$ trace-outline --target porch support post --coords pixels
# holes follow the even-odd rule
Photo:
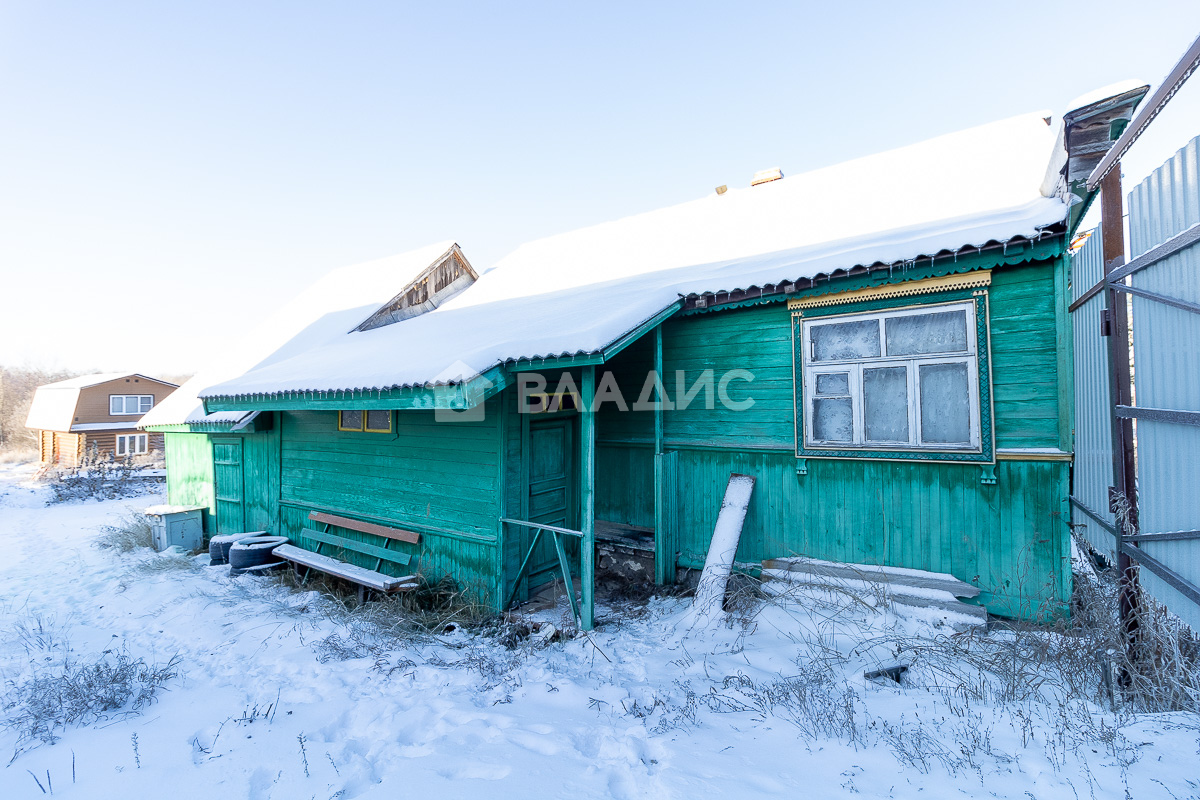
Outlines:
[[[583,534],[581,545],[581,582],[582,586],[581,623],[582,630],[592,630],[594,625],[595,551],[595,415],[593,407],[595,395],[595,367],[590,365],[583,368],[582,380],[581,457],[580,471],[581,485],[581,530]]]
[[[665,507],[663,465],[664,443],[664,427],[665,377],[663,373],[663,342],[662,325],[655,327],[655,357],[654,368],[664,391],[655,398],[654,420],[655,426],[654,482],[654,583],[662,585],[674,582],[674,552],[669,540],[670,533],[667,529]]]
[[[663,397],[656,397],[654,413],[655,435],[655,455],[661,455],[663,451],[664,425],[663,412]],[[655,330],[655,364],[654,368],[661,384],[665,389],[665,379],[663,375],[663,352],[662,329],[661,323]]]

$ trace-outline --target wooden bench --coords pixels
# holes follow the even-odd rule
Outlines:
[[[314,552],[290,545],[282,545],[274,550],[275,555],[293,563],[298,575],[301,566],[330,574],[358,585],[358,600],[363,603],[367,589],[387,594],[415,589],[417,584],[416,576],[393,577],[378,571],[385,560],[402,567],[411,564],[411,556],[407,553],[388,549],[392,540],[416,544],[420,542],[420,533],[389,526],[366,522],[328,513],[313,512],[308,516],[309,521],[325,526],[321,530],[306,526],[302,531],[302,535],[318,543]],[[321,553],[321,548],[327,545],[343,552],[349,551],[375,558],[375,569],[371,570],[345,562]],[[367,533],[385,539],[382,546],[352,539],[330,532],[331,526]]]

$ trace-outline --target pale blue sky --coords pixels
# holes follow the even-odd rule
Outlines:
[[[775,166],[793,174],[1031,110],[1061,111],[1078,94],[1129,77],[1157,84],[1200,31],[1200,2],[835,3],[580,3],[14,2],[0,2],[0,363],[178,373],[196,369],[209,350],[331,268],[447,239],[456,239],[476,266],[487,267],[522,241],[703,196],[719,184],[746,185],[755,170]],[[1127,187],[1200,131],[1200,79],[1194,79],[1126,163]],[[45,292],[55,293],[58,325],[46,324]]]

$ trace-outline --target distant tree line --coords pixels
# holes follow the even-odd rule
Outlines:
[[[8,367],[0,365],[0,451],[11,451],[36,449],[38,445],[38,432],[26,428],[25,423],[36,388],[41,385],[83,374],[76,371],[55,371],[24,367]]]

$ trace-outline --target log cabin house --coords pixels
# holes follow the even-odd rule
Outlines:
[[[523,245],[480,276],[450,242],[336,271],[247,337],[235,365],[195,378],[142,422],[166,437],[170,502],[206,505],[210,532],[269,530],[311,550],[335,535],[405,551],[406,567],[339,550],[362,567],[451,578],[498,611],[568,569],[582,578],[580,622],[592,626],[596,543],[615,540],[645,550],[659,584],[702,565],[730,472],[757,478],[736,560],[745,565],[790,555],[945,572],[978,587],[989,612],[1019,617],[1064,610],[1071,591],[1068,505],[1072,451],[1068,236],[1090,199],[1075,177],[1103,146],[1067,152],[1089,124],[1108,138],[1144,93],[1143,89],[1100,99],[1055,128],[1046,113],[1025,115],[801,175],[776,179]],[[363,532],[365,524],[402,528],[418,541],[395,544]],[[413,287],[449,262],[425,309]]]
[[[137,426],[143,415],[167,397],[178,387],[174,384],[136,373],[110,373],[86,375],[40,386],[36,390],[25,426],[38,431],[40,462],[76,468],[93,448],[100,457],[113,456],[119,458],[164,450],[162,434],[139,430]]]

